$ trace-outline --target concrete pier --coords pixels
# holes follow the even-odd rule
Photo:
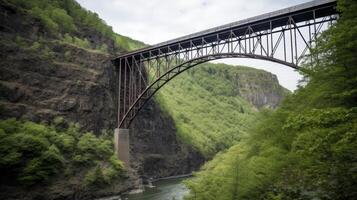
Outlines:
[[[114,140],[115,152],[118,157],[124,164],[125,168],[127,168],[127,170],[130,166],[130,157],[129,138],[129,129],[117,129],[119,128],[115,129],[114,138]]]

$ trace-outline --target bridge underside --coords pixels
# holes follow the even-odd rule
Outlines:
[[[187,36],[123,55],[112,61],[117,66],[118,82],[118,128],[128,128],[131,122],[144,105],[159,89],[176,76],[188,69],[202,63],[213,60],[225,58],[250,58],[270,61],[282,64],[293,68],[298,69],[302,62],[319,58],[313,57],[309,55],[310,49],[315,45],[317,36],[337,19],[337,13],[335,8],[336,2],[329,0],[320,0],[311,5],[305,4],[284,10],[271,13],[241,21],[224,26]]]

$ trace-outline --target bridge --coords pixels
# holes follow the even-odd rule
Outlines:
[[[117,70],[118,108],[117,114],[118,126],[115,132],[115,149],[120,159],[129,167],[129,125],[143,107],[158,90],[175,77],[184,71],[202,63],[218,59],[229,58],[246,58],[259,59],[279,63],[297,70],[301,64],[309,60],[318,60],[318,56],[313,56],[309,53],[316,43],[318,35],[329,27],[339,17],[336,8],[336,0],[316,0],[287,8],[231,23],[181,37],[121,55],[112,61]]]

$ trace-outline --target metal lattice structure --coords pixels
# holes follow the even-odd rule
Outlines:
[[[318,0],[270,13],[247,19],[182,37],[122,55],[112,61],[117,66],[118,80],[118,128],[128,128],[131,122],[146,102],[163,86],[169,81],[184,71],[194,66],[208,61],[225,58],[249,58],[266,60],[282,64],[297,69],[301,62],[309,56],[310,49],[314,46],[317,37],[322,31],[327,29],[330,24],[337,19],[336,0]]]

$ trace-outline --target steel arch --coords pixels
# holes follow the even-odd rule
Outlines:
[[[318,35],[330,25],[339,18],[337,13],[335,0],[317,0],[310,2],[240,21],[210,29],[182,37],[121,55],[112,61],[117,68],[118,104],[118,128],[127,128],[146,102],[162,87],[172,79],[184,71],[197,65],[212,60],[227,58],[248,58],[265,60],[282,64],[295,69],[299,69],[300,62],[307,56],[312,60],[318,60],[318,55],[309,56],[311,49],[316,43]]]
[[[128,111],[123,117],[123,118],[119,123],[119,127],[128,128],[132,121],[143,107],[152,97],[158,90],[175,77],[183,72],[200,64],[214,60],[222,59],[227,58],[249,58],[262,60],[269,61],[285,65],[294,69],[298,69],[300,68],[296,65],[277,59],[265,56],[256,55],[252,54],[232,53],[224,53],[220,54],[216,54],[208,55],[192,59],[185,62],[172,68],[168,71],[163,74],[146,88],[139,96],[130,107]],[[174,74],[171,77],[170,74]],[[126,120],[128,120],[126,125]],[[163,82],[159,81],[163,80]],[[139,101],[143,100],[143,102]],[[132,116],[129,118],[127,117]]]

